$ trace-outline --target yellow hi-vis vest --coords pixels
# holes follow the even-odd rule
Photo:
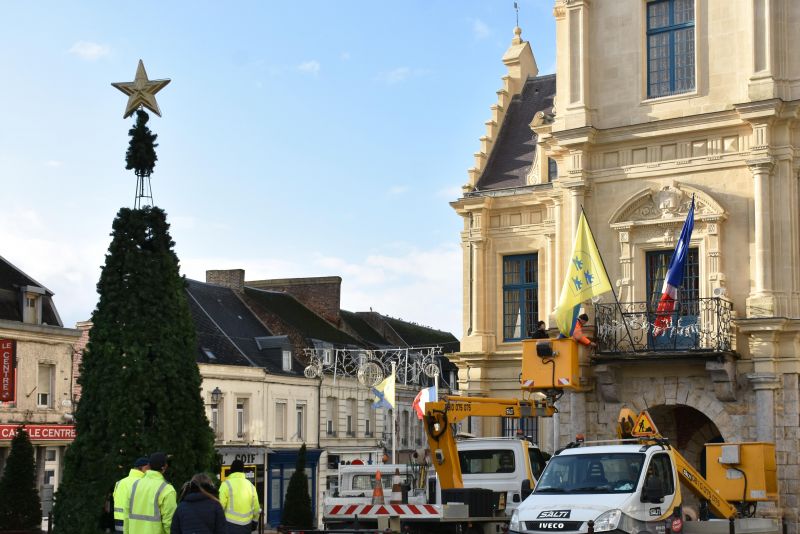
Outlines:
[[[142,479],[135,481],[132,486],[129,501],[128,516],[124,526],[124,534],[169,534],[174,513],[176,509],[176,492],[172,485],[168,484],[161,473],[155,470],[149,470]]]
[[[248,525],[253,521],[257,521],[260,513],[260,506],[257,491],[254,485],[247,480],[244,473],[238,472],[229,475],[222,484],[220,490],[220,503],[222,504],[227,522],[238,525]]]
[[[116,483],[113,495],[114,509],[115,531],[119,532],[123,532],[123,527],[124,521],[127,517],[131,487],[135,481],[144,477],[144,472],[137,469],[130,469],[128,476],[120,480]]]

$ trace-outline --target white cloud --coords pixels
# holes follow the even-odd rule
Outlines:
[[[486,23],[479,19],[474,19],[472,27],[473,35],[478,39],[484,39],[488,37],[491,33],[490,29]]]
[[[14,210],[0,214],[0,240],[3,244],[2,256],[35,280],[55,293],[54,301],[65,327],[74,327],[75,322],[89,319],[97,300],[96,285],[99,278],[104,253],[108,245],[108,236],[103,236],[95,241],[83,239],[71,239],[47,234],[53,230],[53,221],[46,220],[47,216],[31,210]]]
[[[222,225],[188,215],[170,217],[182,274],[204,282],[206,270],[240,268],[245,270],[247,280],[316,276],[342,276],[341,307],[351,311],[367,311],[371,308],[381,313],[453,333],[457,337],[461,337],[462,252],[457,244],[447,244],[426,249],[407,244],[385,244],[381,250],[364,256],[312,255],[295,255],[290,251],[276,251],[272,255],[244,257],[207,255],[210,247],[200,248],[200,253],[183,251],[181,234],[203,232],[210,226]],[[110,239],[105,231],[75,239],[76,228],[59,226],[46,210],[12,209],[0,213],[0,241],[3,245],[0,255],[55,293],[55,303],[65,326],[73,327],[76,322],[89,319],[97,301],[96,286]]]
[[[84,60],[94,61],[111,54],[110,46],[97,43],[84,41],[78,41],[69,49],[69,53],[76,55]]]
[[[451,201],[456,200],[464,195],[461,186],[453,186],[442,189],[437,192],[437,196],[445,199]]]
[[[337,274],[343,277],[341,297],[343,308],[352,311],[365,311],[370,308],[380,313],[453,333],[456,337],[461,338],[461,251],[458,246],[448,244],[428,250],[399,247],[391,253],[376,254],[357,261],[333,257],[319,257],[318,264],[330,270],[327,274]]]
[[[402,67],[398,67],[391,70],[382,72],[377,75],[376,79],[390,85],[396,84],[407,80],[413,77],[419,77],[428,74],[430,71],[426,69],[414,69],[404,66]]]
[[[409,78],[412,74],[412,70],[408,67],[399,67],[389,71],[378,74],[378,79],[388,84],[395,84],[404,81]]]
[[[395,185],[397,186],[392,186],[388,191],[390,195],[399,195],[408,192],[409,188],[408,186],[402,185]]]
[[[311,258],[283,255],[282,260],[271,257],[239,259],[224,257],[195,257],[181,256],[181,272],[189,278],[204,281],[206,269],[245,269],[245,280],[324,276],[342,276],[341,297],[341,308],[351,311],[367,311],[371,308],[380,313],[453,333],[457,337],[461,338],[461,268],[462,254],[458,245],[448,244],[425,250],[408,245],[387,245],[387,250],[363,257],[344,257],[329,255],[317,255]]]
[[[49,160],[45,162],[46,166],[54,168],[58,168],[63,166],[63,162],[58,160]]]
[[[314,75],[316,75],[319,73],[321,66],[319,62],[315,60],[310,60],[302,63],[297,66],[297,70]]]

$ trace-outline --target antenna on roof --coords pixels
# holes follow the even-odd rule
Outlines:
[[[519,11],[518,2],[515,1],[513,4],[516,12],[516,27],[519,27]]]

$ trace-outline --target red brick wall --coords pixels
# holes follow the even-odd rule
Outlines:
[[[76,328],[81,331],[81,335],[79,339],[73,346],[72,379],[72,398],[73,402],[77,402],[81,395],[81,388],[77,381],[80,374],[80,366],[85,348],[88,343],[90,331],[93,325],[90,321],[77,322]]]
[[[206,270],[206,282],[208,283],[227,287],[239,292],[243,292],[245,271],[242,269],[232,269],[228,270]]]
[[[246,286],[261,289],[286,292],[331,323],[338,326],[340,321],[340,311],[341,277],[334,276],[330,277],[300,278],[251,281],[244,282]]]

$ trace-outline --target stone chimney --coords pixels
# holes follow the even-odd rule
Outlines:
[[[297,278],[251,281],[247,281],[246,285],[253,288],[276,291],[282,291],[291,295],[307,307],[331,323],[338,326],[340,319],[340,303],[341,277],[336,276],[324,277]]]
[[[243,292],[245,271],[242,269],[232,269],[228,270],[206,270],[206,283],[227,287],[239,292]]]

